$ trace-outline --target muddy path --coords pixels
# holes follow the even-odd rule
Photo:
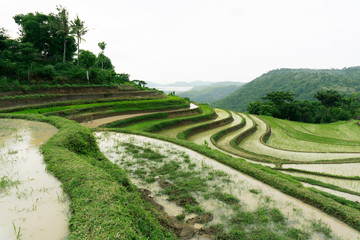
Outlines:
[[[42,156],[39,151],[39,147],[48,139],[56,133],[57,129],[49,124],[20,120],[0,119],[0,178],[2,187],[0,189],[0,239],[37,239],[41,240],[54,239],[64,239],[68,234],[68,224],[69,204],[68,199],[63,193],[60,182],[46,171],[46,167]]]
[[[92,128],[98,127],[115,121],[122,120],[129,118],[146,115],[158,113],[163,112],[171,112],[182,111],[185,109],[182,109],[178,110],[173,110],[155,111],[139,113],[125,114],[121,115],[119,112],[120,115],[108,117],[100,118],[88,121],[81,123],[80,124],[87,127]],[[196,104],[190,103],[190,105],[189,109],[195,109],[199,107]]]
[[[261,143],[260,139],[262,135],[266,132],[266,124],[256,116],[252,116],[254,121],[258,127],[256,132],[251,135],[239,144],[239,148],[240,147],[250,152],[261,154],[278,158],[291,160],[302,161],[307,162],[305,161],[324,160],[340,159],[351,158],[356,158],[360,157],[360,154],[356,153],[317,153],[295,152],[277,149],[268,146]]]
[[[218,118],[207,121],[204,121],[197,123],[180,126],[172,128],[164,129],[157,134],[164,135],[176,138],[178,134],[179,133],[185,131],[185,130],[190,128],[199,126],[204,124],[205,123],[209,123],[224,119],[228,117],[228,112],[222,109],[215,109],[216,115],[217,113],[217,117]]]
[[[191,150],[171,143],[136,135],[108,132],[95,132],[100,149],[110,160],[126,169],[132,182],[139,188],[148,190],[158,204],[163,205],[165,210],[169,215],[176,216],[182,215],[186,219],[193,217],[178,204],[176,199],[172,200],[164,194],[163,185],[170,186],[176,182],[176,178],[172,180],[171,175],[161,174],[178,165],[173,174],[183,171],[187,178],[192,178],[202,184],[207,183],[206,188],[192,193],[201,208],[213,215],[212,220],[199,228],[206,228],[214,224],[224,224],[228,229],[232,222],[228,220],[233,218],[236,210],[233,206],[225,203],[216,198],[207,197],[214,189],[218,190],[217,195],[226,196],[230,195],[239,200],[242,210],[256,214],[261,207],[268,209],[277,209],[286,217],[286,221],[282,224],[292,228],[298,228],[309,232],[309,239],[337,239],[335,235],[345,239],[356,239],[360,237],[360,233],[334,218],[313,207],[283,193],[269,186],[220,163]],[[312,223],[328,226],[333,233],[329,238],[311,228]],[[150,151],[154,151],[157,157],[149,158]],[[148,157],[148,160],[138,157],[142,154]],[[212,178],[214,173],[216,177]]]

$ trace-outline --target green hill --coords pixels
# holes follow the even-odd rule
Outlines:
[[[185,92],[180,92],[176,94],[182,97],[187,97],[194,101],[201,103],[212,103],[216,101],[226,97],[241,87],[244,83],[236,82],[219,82],[208,85],[194,87],[190,90]]]
[[[323,69],[319,70],[307,69],[281,69],[273,70],[259,77],[248,83],[228,96],[213,103],[213,107],[218,107],[230,109],[238,111],[246,111],[247,107],[249,103],[259,99],[268,93],[274,91],[289,91],[296,94],[294,99],[310,100],[314,100],[313,96],[316,91],[321,90],[336,90],[342,93],[348,94],[360,91],[360,67],[350,67],[352,68],[336,69]]]

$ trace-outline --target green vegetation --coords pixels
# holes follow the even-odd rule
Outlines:
[[[200,105],[201,108],[203,112],[199,115],[193,116],[180,117],[172,119],[166,119],[154,120],[143,122],[133,124],[128,126],[127,128],[139,131],[152,132],[157,132],[163,129],[179,125],[182,125],[190,123],[195,123],[200,122],[205,120],[209,120],[213,118],[215,113],[214,109],[207,105]]]
[[[272,147],[294,151],[311,152],[359,152],[360,141],[356,141],[339,139],[314,135],[308,132],[300,131],[296,130],[293,126],[297,126],[297,122],[293,122],[282,120],[277,119],[270,117],[264,116],[260,117],[269,124],[270,124],[271,130],[267,139],[263,139],[263,142]],[[350,135],[354,132],[349,132],[350,128],[343,131],[343,135]],[[325,131],[327,128],[327,124],[321,124],[318,128],[324,127]],[[357,128],[355,132],[360,132],[360,128],[353,123]],[[349,125],[348,122],[344,124]],[[337,126],[341,126],[339,123]]]
[[[158,99],[138,101],[129,101],[107,102],[98,102],[78,105],[56,106],[44,108],[32,109],[27,109],[15,112],[13,113],[20,114],[33,114],[58,115],[66,116],[71,115],[87,112],[102,111],[106,110],[109,112],[118,112],[137,111],[153,109],[179,108],[189,106],[189,102],[179,97],[172,96],[165,99]]]
[[[73,20],[69,21],[69,15],[68,10],[61,6],[56,6],[56,13],[43,14],[38,12],[34,13],[18,14],[14,17],[14,21],[19,25],[20,39],[11,39],[7,34],[5,29],[0,28],[0,91],[15,89],[22,85],[34,85],[44,83],[51,84],[96,84],[125,83],[134,84],[129,81],[129,74],[120,74],[116,73],[110,59],[102,52],[97,56],[93,53],[80,49],[80,44],[88,30],[84,22],[78,16]]]
[[[302,101],[298,100],[294,101],[293,93],[280,91],[267,93],[265,97],[261,97],[265,102],[258,101],[252,102],[248,105],[248,112],[252,114],[271,116],[278,118],[286,119],[296,121],[315,123],[323,123],[334,122],[340,120],[347,120],[358,115],[359,114],[360,104],[359,98],[356,96],[345,97],[336,91],[332,90],[325,91],[319,91],[315,93],[314,97],[319,100],[319,102],[313,101]]]
[[[9,188],[13,186],[15,186],[19,184],[20,182],[17,180],[12,180],[6,176],[2,176],[0,179],[0,194],[4,192]]]
[[[248,104],[264,97],[267,93],[279,91],[289,92],[290,91],[296,95],[296,99],[301,100],[314,100],[314,94],[318,91],[335,90],[343,94],[358,96],[355,92],[360,92],[360,67],[353,67],[339,70],[333,69],[326,70],[298,69],[281,69],[273,70],[261,76],[246,84],[236,91],[225,98],[211,104],[216,107],[224,108],[242,112],[246,111]]]
[[[226,118],[207,123],[197,126],[189,128],[184,131],[177,134],[177,138],[180,139],[184,139],[184,140],[197,133],[221,126],[225,125],[233,121],[234,120],[231,113],[228,111],[226,111],[228,115]]]
[[[57,117],[45,117],[41,115],[19,115],[1,114],[0,117],[5,118],[19,118],[50,123],[59,129],[58,133],[42,146],[42,151],[48,170],[54,174],[62,183],[62,187],[71,199],[70,205],[72,214],[70,221],[70,232],[69,239],[112,239],[117,238],[134,239],[138,238],[145,239],[170,239],[174,238],[170,232],[162,227],[152,213],[147,210],[139,195],[129,181],[125,172],[115,164],[106,159],[99,150],[91,132],[88,128],[83,127],[72,121]]]

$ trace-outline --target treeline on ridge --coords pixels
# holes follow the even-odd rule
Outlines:
[[[360,104],[358,95],[354,94],[346,96],[334,90],[328,90],[324,91],[317,91],[313,97],[319,101],[294,100],[294,93],[281,91],[267,93],[263,98],[264,101],[258,100],[249,104],[247,110],[249,113],[253,114],[270,116],[278,118],[311,123],[327,123],[342,120],[347,120],[351,118],[356,118],[359,114]]]
[[[19,26],[20,37],[17,39],[11,39],[7,34],[6,29],[0,27],[0,84],[2,88],[6,87],[10,88],[26,84],[100,84],[123,83],[129,81],[129,75],[116,73],[111,61],[104,53],[106,42],[99,42],[98,46],[100,47],[101,51],[97,56],[89,50],[80,50],[80,44],[88,30],[84,22],[78,16],[73,20],[69,20],[68,12],[63,6],[57,6],[56,13],[45,14],[37,12],[35,13],[19,14],[13,17],[15,21]]]

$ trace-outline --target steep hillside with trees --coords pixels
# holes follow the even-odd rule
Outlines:
[[[260,99],[270,92],[281,91],[295,93],[294,99],[307,100],[314,100],[314,94],[320,90],[335,90],[342,94],[350,95],[351,94],[360,91],[360,67],[352,67],[350,68],[345,68],[340,70],[336,69],[315,70],[309,69],[283,69],[273,70],[263,75],[248,83],[227,97],[220,100],[212,104],[214,106],[240,111],[246,111],[249,103]]]

